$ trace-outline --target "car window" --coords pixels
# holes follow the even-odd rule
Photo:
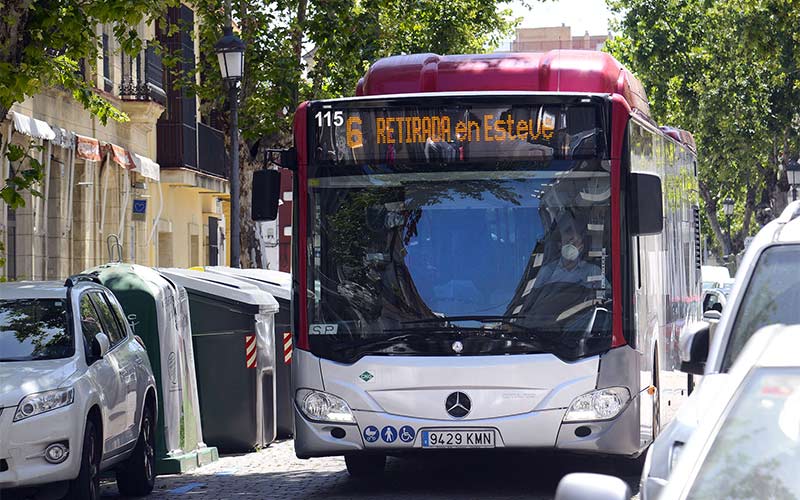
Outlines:
[[[711,310],[712,306],[719,302],[718,298],[716,294],[712,292],[707,292],[705,300],[703,306],[703,311]]]
[[[796,494],[800,489],[800,476],[797,472],[797,465],[800,460],[800,423],[797,418],[800,407],[800,369],[768,369],[762,368],[753,373],[733,405],[730,412],[719,425],[719,432],[715,437],[686,498],[699,499],[735,498],[740,499],[779,498],[784,499],[796,498]]]
[[[766,249],[758,259],[736,315],[722,363],[722,372],[728,371],[750,337],[760,328],[772,324],[800,324],[800,274],[797,270],[800,263],[800,245],[782,245]]]
[[[74,339],[69,326],[65,299],[16,299],[0,301],[0,361],[28,361],[65,358],[73,356],[75,346]]]
[[[98,315],[88,294],[82,294],[80,301],[80,320],[82,332],[85,340],[85,347],[87,356],[91,357],[91,346],[96,334],[102,331],[101,323]]]
[[[121,326],[116,316],[111,310],[106,298],[102,293],[92,291],[91,296],[93,301],[100,316],[102,326],[104,331],[108,336],[112,347],[120,343],[125,337],[124,331]]]

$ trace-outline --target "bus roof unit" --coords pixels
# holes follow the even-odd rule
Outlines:
[[[622,95],[631,108],[650,118],[649,103],[641,82],[614,58],[605,52],[570,50],[553,50],[545,53],[497,53],[474,55],[455,55],[441,56],[429,53],[386,57],[375,62],[357,85],[356,96],[364,96],[434,92],[517,91],[534,92],[565,92],[615,94]]]

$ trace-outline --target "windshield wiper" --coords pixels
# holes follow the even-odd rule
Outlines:
[[[363,350],[372,349],[377,347],[390,346],[394,345],[401,341],[418,340],[430,340],[428,334],[435,333],[440,330],[424,330],[426,331],[407,333],[386,338],[382,338],[360,343],[357,345],[343,345],[332,348],[337,352],[354,349]],[[407,331],[405,330],[383,330],[387,332]],[[442,330],[440,331],[449,332],[449,330]]]
[[[511,321],[520,317],[519,315],[491,316],[467,315],[462,316],[445,316],[433,318],[428,318],[417,320],[408,320],[401,323],[411,325],[416,324],[439,323],[449,323],[459,321],[477,321],[483,323],[501,323],[526,332],[528,331],[528,329]]]
[[[430,323],[460,321],[479,321],[484,323],[491,322],[506,321],[518,318],[518,315],[498,316],[466,315],[462,316],[438,316],[433,318],[429,318],[414,320],[403,321],[402,324]]]

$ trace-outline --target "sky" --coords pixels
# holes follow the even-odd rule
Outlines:
[[[563,23],[571,27],[573,36],[581,35],[588,30],[590,35],[606,34],[608,30],[608,22],[611,17],[611,13],[606,4],[605,0],[549,0],[543,1],[531,0],[532,9],[528,10],[517,1],[508,2],[508,7],[512,9],[515,16],[524,18],[521,27],[544,27],[559,26]]]

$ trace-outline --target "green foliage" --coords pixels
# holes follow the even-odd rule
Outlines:
[[[141,50],[142,42],[134,28],[143,20],[153,21],[161,16],[168,0],[59,0],[53,1],[31,0],[1,0],[0,8],[0,115],[5,116],[5,112],[15,103],[38,93],[46,86],[60,86],[72,92],[73,96],[105,124],[108,119],[125,120],[126,116],[97,94],[78,72],[78,60],[95,61],[101,47],[102,35],[97,33],[98,24],[113,24],[113,35],[126,53],[135,54]]]
[[[250,144],[264,139],[269,144],[285,143],[291,128],[291,117],[299,101],[315,98],[329,98],[353,95],[358,80],[372,62],[384,56],[416,52],[436,52],[441,54],[490,51],[513,30],[520,20],[510,18],[510,11],[497,9],[500,2],[493,0],[455,0],[448,2],[433,0],[330,0],[315,2],[292,0],[269,3],[247,0],[233,4],[233,18],[238,20],[239,36],[246,42],[245,73],[242,88],[240,125],[242,134]],[[225,110],[225,103],[218,63],[212,47],[221,36],[226,17],[215,0],[203,0],[194,5],[203,20],[201,28],[201,60],[198,66],[202,82],[199,86],[193,86],[205,109]],[[314,62],[310,68],[302,60],[303,55]]]
[[[10,165],[10,172],[0,193],[0,198],[13,210],[24,206],[25,202],[21,192],[28,191],[34,196],[42,197],[42,194],[33,187],[43,179],[43,167],[36,157],[31,153],[35,151],[41,151],[41,147],[32,141],[25,147],[12,143],[4,146],[0,161],[8,161]]]
[[[621,17],[615,29],[618,34],[606,48],[634,72],[645,85],[657,121],[692,131],[698,143],[700,188],[707,228],[711,227],[724,253],[741,250],[744,238],[759,228],[750,222],[768,207],[776,217],[785,205],[788,186],[782,167],[788,159],[797,157],[799,144],[797,104],[800,100],[800,53],[796,49],[799,40],[800,0],[608,0],[610,6]],[[729,242],[720,227],[717,215],[721,200],[729,196],[738,202],[732,226],[737,231]]]

